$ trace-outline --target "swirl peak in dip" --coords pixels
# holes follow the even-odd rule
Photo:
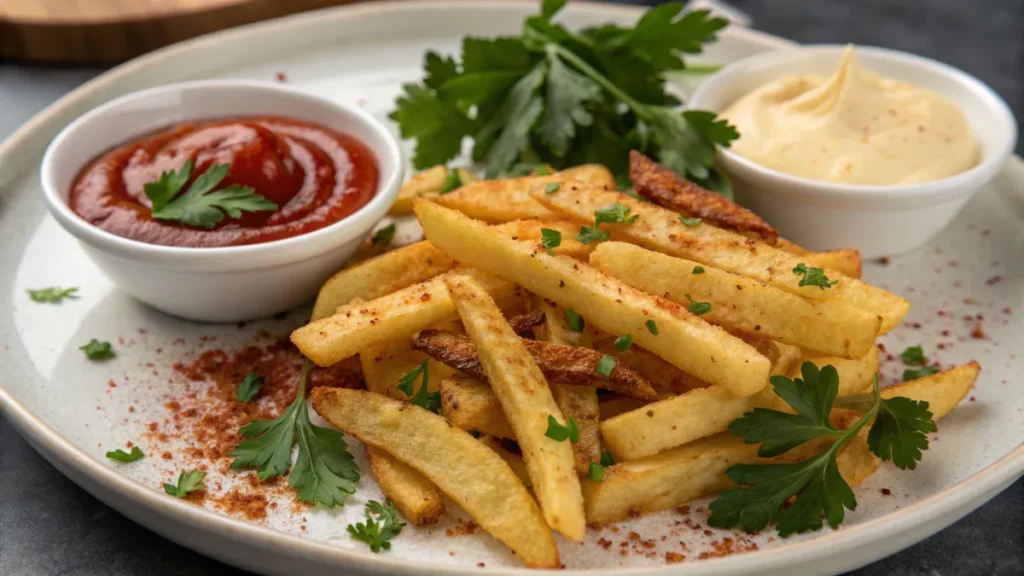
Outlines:
[[[907,83],[885,78],[858,67],[852,45],[844,50],[838,69],[832,76],[786,75],[767,83],[733,103],[722,115],[740,131],[740,138],[731,145],[731,151],[767,168],[809,179],[859,185],[904,185],[937,180],[964,172],[979,163],[979,145],[973,132],[958,107],[936,93]]]
[[[69,206],[92,225],[122,237],[153,244],[187,247],[218,247],[269,242],[304,234],[338,222],[368,203],[377,190],[379,175],[377,160],[367,146],[351,136],[314,124],[281,117],[259,117],[182,123],[110,150],[89,164],[76,179],[69,198]],[[217,188],[237,185],[251,188],[280,207],[275,211],[246,212],[239,218],[226,218],[211,229],[190,227],[171,221],[154,219],[144,185],[158,180],[162,172],[179,170],[190,158],[195,165],[188,185],[215,164],[230,164],[229,172]]]

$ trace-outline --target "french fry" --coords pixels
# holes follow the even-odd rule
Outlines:
[[[493,226],[494,228],[507,234],[515,240],[526,241],[534,241],[538,244],[542,237],[542,229],[546,228],[558,231],[561,235],[561,241],[559,246],[553,248],[553,252],[573,258],[582,262],[587,262],[594,247],[580,242],[575,238],[579,227],[567,220],[550,221],[532,220],[519,220]]]
[[[745,236],[758,239],[769,245],[775,245],[779,232],[758,216],[721,195],[706,189],[686,179],[635,150],[630,150],[630,177],[638,194],[642,197],[686,216],[694,216],[714,223],[717,227],[734,231]]]
[[[661,399],[681,394],[694,389],[707,387],[708,384],[688,374],[652,353],[637,346],[633,346],[625,351],[619,351],[614,348],[614,339],[608,338],[595,342],[595,350],[615,356],[617,360],[634,369],[656,389]]]
[[[498,438],[515,439],[516,437],[502,410],[501,405],[489,385],[460,374],[456,375],[441,381],[440,387],[442,411],[452,424],[464,430],[481,432]]]
[[[426,476],[382,450],[368,445],[366,449],[372,473],[385,496],[391,500],[407,520],[415,525],[427,525],[436,523],[445,510],[444,502],[439,490]]]
[[[776,397],[771,387],[767,385],[757,394],[739,398],[718,387],[698,388],[601,421],[601,434],[606,446],[617,461],[638,460],[681,445],[725,431],[731,422],[753,408],[769,404]],[[787,374],[800,352],[800,349],[771,341],[766,338],[751,338],[751,344],[760,350],[765,357],[772,360],[771,375]]]
[[[368,446],[367,451],[371,466],[371,471],[386,496],[391,499],[406,518],[415,525],[434,524],[445,511],[444,502],[439,490],[422,474],[382,450]],[[428,362],[428,390],[437,390],[440,381],[454,372],[449,367],[429,359],[423,354],[412,349],[408,339],[383,342],[369,347],[358,353],[367,390],[399,400],[407,400],[408,396],[397,388],[400,380],[404,375],[420,366],[425,358]],[[416,390],[421,385],[417,381]]]
[[[369,346],[359,353],[360,360],[367,389],[373,392],[399,400],[407,400],[408,396],[397,388],[401,378],[421,365],[424,359],[428,361],[428,389],[433,392],[438,390],[440,382],[454,374],[454,370],[448,366],[431,358],[425,354],[413,349],[408,339],[387,341]],[[414,387],[418,390],[421,384],[418,378]]]
[[[557,568],[560,564],[555,540],[537,505],[523,484],[500,456],[465,432],[453,426],[443,417],[417,407],[366,391],[317,387],[311,393],[314,409],[330,423],[364,443],[381,449],[420,472],[462,507],[479,525],[511,548],[528,567]]]
[[[563,178],[583,182],[590,185],[612,190],[616,190],[617,184],[614,176],[608,168],[600,164],[587,164],[568,168],[558,171],[557,175]]]
[[[601,398],[599,401],[599,412],[600,420],[603,421],[621,414],[638,409],[646,404],[642,401],[623,396],[615,396],[610,398]]]
[[[649,401],[657,399],[657,392],[639,374],[627,366],[615,366],[607,378],[596,373],[596,367],[603,355],[589,348],[573,347],[526,339],[521,339],[523,344],[544,375],[547,383],[580,386],[588,385]],[[421,332],[413,343],[414,348],[451,367],[482,381],[488,379],[474,345],[468,337],[444,331],[426,330]]]
[[[852,359],[822,356],[814,354],[805,355],[800,361],[795,363],[790,372],[790,378],[801,377],[800,369],[803,362],[811,362],[820,368],[829,365],[835,366],[839,375],[839,389],[838,396],[846,396],[870,391],[874,376],[878,373],[879,355],[877,347],[873,346],[866,355],[860,358]]]
[[[548,175],[496,180],[485,180],[461,187],[450,193],[437,197],[436,202],[440,205],[457,210],[477,219],[493,224],[527,219],[558,220],[557,214],[530,198],[529,192],[534,186],[543,189],[545,185],[552,183],[560,184],[566,179],[556,175]]]
[[[752,396],[737,398],[718,388],[699,388],[601,421],[601,432],[606,445],[617,461],[638,460],[665,450],[726,431],[731,422],[754,408],[771,408],[784,411],[792,411],[775,393],[771,386],[766,386],[764,390]],[[870,385],[872,377],[877,369],[877,349],[872,346],[872,351],[862,359],[851,360],[822,357],[807,357],[821,368],[829,362],[836,367],[840,377],[840,396],[861,392],[865,381]],[[758,346],[764,355],[772,359],[772,376],[787,374],[793,377],[800,376],[799,349],[766,340]]]
[[[395,249],[375,257],[345,267],[329,279],[320,289],[311,317],[313,321],[333,315],[339,307],[348,304],[355,298],[369,300],[386,295],[441,274],[455,267],[455,261],[425,240]],[[562,244],[553,251],[583,261],[588,260],[592,247],[575,241],[573,224],[567,220],[547,222],[528,220],[511,222],[496,227],[502,231],[522,239],[537,240],[541,239],[541,228],[557,229],[563,233]]]
[[[417,174],[413,176],[403,184],[395,201],[389,210],[389,216],[402,216],[411,214],[413,201],[419,198],[432,199],[438,197],[447,180],[449,169],[442,165],[438,165]],[[459,178],[463,185],[469,184],[480,180],[471,172],[462,168],[457,169]]]
[[[450,270],[455,264],[454,260],[428,242],[423,241],[396,249],[353,266],[344,268],[329,279],[320,289],[311,317],[313,321],[333,315],[339,307],[349,304],[355,298],[370,300],[392,293]]]
[[[532,489],[532,484],[530,481],[525,463],[520,455],[511,452],[504,447],[499,439],[493,436],[487,435],[482,435],[479,439],[481,443],[495,451],[509,466],[512,470],[528,489]]]
[[[437,193],[443,187],[447,177],[447,168],[443,165],[438,165],[411,176],[401,187],[395,201],[389,210],[389,214],[393,216],[407,215],[411,213],[413,201],[429,193]]]
[[[928,409],[936,420],[948,414],[968,393],[975,383],[981,368],[977,362],[972,361],[966,364],[957,366],[947,370],[918,379],[883,388],[881,392],[882,397],[887,399],[897,396],[903,396],[916,400],[928,402]]]
[[[688,260],[673,257],[621,242],[604,242],[591,255],[590,264],[599,270],[645,292],[656,294],[685,305],[690,301],[710,302],[711,308],[702,318],[729,329],[772,338],[782,342],[832,355],[847,357],[861,357],[873,346],[880,329],[880,318],[867,312],[840,303],[810,301],[770,285]]]
[[[814,252],[806,249],[790,241],[780,237],[777,241],[776,247],[801,257],[811,265],[817,267],[834,270],[852,278],[861,278],[862,272],[862,262],[860,251],[856,249],[840,249],[821,252]]]
[[[566,307],[572,308],[590,323],[612,334],[631,334],[635,344],[652,351],[681,369],[711,384],[724,386],[736,395],[750,395],[765,387],[770,363],[744,342],[690,314],[680,305],[636,290],[568,257],[553,255],[490,230],[487,226],[452,210],[420,200],[414,209],[430,241],[457,260],[513,281],[532,292]],[[659,335],[654,335],[647,327],[647,321],[654,321]]]
[[[554,193],[532,192],[533,197],[546,206],[578,222],[592,225],[595,211],[617,202],[630,208],[630,214],[639,218],[631,224],[606,224],[613,237],[665,254],[684,258],[757,280],[810,299],[840,302],[882,317],[882,333],[896,327],[909,310],[909,301],[886,291],[830,270],[825,271],[828,277],[840,282],[828,289],[812,286],[798,286],[803,276],[793,273],[794,268],[804,262],[800,257],[734,233],[703,224],[690,227],[681,222],[677,213],[661,207],[639,201],[625,195],[580,184],[562,187]]]
[[[565,427],[567,421],[555,403],[543,375],[519,338],[508,324],[493,300],[479,283],[467,276],[452,276],[444,279],[466,331],[475,345],[493,390],[520,446],[535,493],[545,519],[552,528],[571,540],[581,541],[585,532],[583,501],[574,467],[571,445],[566,441],[560,442],[546,436],[549,415]]]
[[[437,197],[436,201],[443,206],[458,210],[471,217],[491,223],[498,223],[530,219],[555,220],[555,213],[539,204],[530,195],[530,191],[535,189],[542,190],[549,184],[562,186],[575,181],[601,188],[615,189],[615,181],[608,169],[603,166],[594,164],[575,167],[555,174],[530,176],[499,180],[485,180],[466,185],[450,193]]]
[[[584,479],[582,483],[586,505],[588,522],[595,525],[604,525],[634,516],[680,506],[694,499],[714,493],[733,485],[723,473],[734,464],[758,462],[757,446],[724,432],[643,459],[618,463],[605,469],[604,481],[596,482]],[[935,421],[946,415],[970,390],[981,367],[972,362],[940,373],[882,390],[883,397],[903,396],[928,402]],[[836,457],[839,468],[849,483],[861,482],[877,467],[877,463],[866,449],[863,431]]]
[[[328,366],[379,342],[406,338],[433,325],[457,319],[455,308],[445,287],[442,275],[370,301],[355,305],[351,304],[340,307],[334,315],[312,322],[293,331],[290,338],[301,352],[320,366]],[[498,301],[507,302],[519,297],[520,290],[511,283],[475,270],[463,270],[458,273],[473,275]]]
[[[567,418],[571,416],[577,421],[580,433],[580,441],[572,445],[576,471],[581,476],[589,473],[590,462],[600,461],[599,421],[600,417],[597,392],[594,386],[573,386],[554,383],[549,380],[549,385],[556,403]],[[535,298],[546,319],[540,338],[545,342],[560,346],[573,347],[581,343],[589,343],[589,334],[584,331],[576,332],[569,327],[563,311],[557,309],[542,298]],[[613,378],[623,367],[616,366],[612,373]],[[653,387],[649,393],[654,394]]]

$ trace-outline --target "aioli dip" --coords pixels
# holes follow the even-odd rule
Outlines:
[[[815,75],[787,75],[767,83],[733,103],[722,115],[739,130],[740,138],[731,144],[731,151],[763,166],[789,174],[810,179],[861,185],[901,185],[937,180],[966,171],[978,163],[980,146],[961,112],[955,105],[936,93],[866,71],[857,66],[852,46],[847,46],[835,75],[827,78]]]

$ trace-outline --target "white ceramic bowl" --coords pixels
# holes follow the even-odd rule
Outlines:
[[[933,60],[893,50],[859,46],[855,48],[859,65],[884,76],[910,83],[942,95],[960,107],[981,145],[981,162],[966,172],[936,181],[910,185],[876,186],[839,184],[792,176],[757,164],[726,149],[720,149],[718,158],[733,182],[737,200],[762,216],[788,238],[815,251],[856,246],[866,258],[898,254],[917,248],[941,231],[958,213],[971,196],[999,172],[1013,150],[1017,139],[1017,126],[1013,114],[1003,100],[985,84],[962,71]],[[769,52],[731,63],[702,84],[687,104],[692,108],[721,111],[749,92],[784,74],[804,73],[830,75],[837,68],[844,45],[819,45]]]
[[[395,200],[403,175],[404,165],[397,139],[378,121],[363,111],[283,86],[259,82],[217,80],[172,84],[129,94],[91,110],[64,128],[46,149],[41,168],[41,181],[47,206],[58,222],[81,242],[90,258],[126,293],[158,309],[191,320],[221,322],[245,320],[268,316],[294,307],[314,295],[318,287],[352,255]],[[115,146],[175,123],[192,120],[269,115],[284,116],[312,122],[350,135],[362,141],[376,156],[380,174],[378,190],[370,202],[343,220],[304,235],[266,243],[231,247],[199,248],[161,246],[123,238],[93,226],[69,209],[68,198],[75,177],[88,162]]]

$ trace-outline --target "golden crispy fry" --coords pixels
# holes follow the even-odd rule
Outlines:
[[[687,216],[701,218],[721,228],[731,230],[743,235],[760,240],[769,245],[775,245],[779,232],[754,213],[738,205],[721,195],[703,188],[655,162],[638,151],[632,150],[630,154],[630,177],[638,194],[643,197],[659,205]]]
[[[373,474],[385,495],[392,500],[405,517],[417,525],[431,524],[436,522],[445,509],[440,492],[426,477],[382,450],[368,446],[367,451]],[[400,378],[420,365],[425,358],[428,362],[428,390],[436,390],[440,381],[453,373],[452,369],[445,365],[429,359],[423,354],[412,349],[409,341],[405,339],[384,342],[369,347],[358,353],[367,389],[375,393],[385,395],[398,400],[406,400],[408,396],[397,388]],[[422,384],[417,382],[416,389]]]
[[[366,449],[372,473],[385,496],[391,500],[406,519],[414,525],[427,525],[436,523],[445,510],[444,502],[439,490],[421,473],[382,450],[368,445]]]
[[[576,474],[571,446],[568,441],[560,442],[546,436],[549,415],[565,427],[567,421],[555,403],[543,375],[521,340],[510,327],[495,303],[482,286],[468,276],[452,276],[444,279],[466,331],[474,343],[492,388],[499,401],[520,446],[537,499],[548,524],[570,540],[581,541],[585,532],[583,501]]]
[[[567,179],[583,182],[590,185],[604,188],[610,190],[615,190],[617,185],[614,176],[608,168],[600,164],[587,164],[564,169],[558,172],[557,175]]]
[[[545,190],[548,184],[563,186],[570,182],[580,182],[602,188],[615,189],[614,178],[605,166],[597,165],[583,165],[554,174],[498,180],[485,180],[464,186],[450,193],[437,197],[436,201],[443,206],[458,210],[471,217],[491,223],[498,223],[530,219],[555,220],[554,213],[536,202],[530,195],[531,190]]]
[[[840,249],[821,252],[813,252],[783,238],[779,238],[776,244],[777,248],[801,257],[812,266],[834,270],[852,278],[860,279],[862,272],[862,259],[858,249]]]
[[[639,374],[627,366],[616,366],[608,379],[598,374],[594,370],[602,354],[591,349],[559,345],[538,341],[523,339],[523,343],[549,383],[573,385],[591,385],[647,401],[654,401],[658,394]],[[414,341],[413,347],[444,363],[481,381],[488,380],[475,347],[468,337],[444,331],[423,330]]]
[[[402,289],[447,271],[455,265],[454,260],[427,242],[423,241],[396,249],[351,267],[344,268],[329,279],[320,289],[310,320],[318,320],[332,315],[341,306],[348,304],[355,298],[370,300]]]
[[[623,352],[615,349],[613,345],[615,338],[606,338],[596,342],[594,346],[598,351],[615,356],[617,360],[634,369],[654,387],[661,399],[681,394],[694,389],[707,387],[708,384],[686,373],[652,353],[635,345]]]
[[[587,348],[593,348],[593,341],[592,334],[585,329],[579,332],[573,330],[569,327],[566,319],[565,310],[560,308],[552,302],[535,296],[534,301],[535,307],[545,315],[545,324],[536,332],[539,339],[550,343]]]
[[[447,180],[449,169],[442,165],[438,165],[413,176],[403,184],[395,201],[389,211],[390,216],[401,216],[411,214],[413,202],[418,198],[433,199],[438,197]],[[463,185],[469,184],[480,180],[471,172],[462,168],[457,168],[459,178]]]
[[[711,303],[711,308],[702,318],[730,329],[775,339],[785,343],[828,354],[846,357],[861,357],[873,346],[881,325],[878,317],[864,311],[833,301],[814,302],[769,285],[709,266],[702,266],[693,261],[669,256],[620,242],[604,242],[591,254],[590,265],[638,289],[687,305],[690,300]]]
[[[476,431],[500,438],[515,439],[515,435],[502,410],[500,403],[488,384],[482,383],[468,376],[457,374],[442,381],[440,385],[442,412],[455,426],[468,431]]]
[[[334,315],[310,323],[292,332],[291,339],[301,352],[320,366],[327,366],[353,355],[376,343],[410,337],[415,333],[433,325],[457,319],[455,308],[440,276],[358,305],[351,304],[340,307]],[[460,273],[473,275],[503,304],[518,297],[520,289],[511,283],[475,270],[465,270]]]
[[[581,243],[576,238],[578,226],[567,220],[550,221],[532,220],[519,220],[493,226],[496,230],[500,230],[516,240],[536,242],[539,246],[542,238],[542,229],[546,228],[558,231],[561,235],[560,245],[552,250],[556,253],[570,257],[583,262],[587,262],[594,246]]]
[[[981,368],[977,362],[973,361],[969,363],[918,379],[887,387],[881,390],[882,397],[887,399],[897,396],[902,396],[917,400],[925,401],[929,404],[928,408],[935,421],[946,415],[965,397],[976,381]]]
[[[580,441],[573,445],[574,460],[577,473],[581,475],[589,474],[590,462],[600,461],[599,421],[600,417],[597,392],[595,386],[566,386],[555,382],[548,376],[549,385],[556,403],[566,417],[572,416],[577,421],[580,432]],[[590,343],[589,334],[584,331],[576,332],[569,327],[563,311],[557,309],[550,303],[541,298],[534,298],[535,303],[546,317],[544,329],[539,331],[540,339],[551,344],[571,348],[577,347],[581,343]],[[619,374],[620,366],[612,371],[612,380]],[[650,395],[655,394],[654,390],[648,385]]]
[[[369,346],[359,353],[360,360],[367,389],[373,392],[391,397],[398,400],[407,400],[408,396],[397,388],[401,378],[421,365],[424,359],[428,361],[428,390],[433,391],[438,390],[440,381],[454,375],[454,370],[448,366],[431,358],[422,352],[413,349],[408,339],[387,341]],[[418,390],[422,381],[418,379],[414,389]]]
[[[693,260],[703,265],[711,266],[767,283],[798,295],[817,300],[830,300],[861,309],[881,317],[883,334],[897,326],[909,309],[910,302],[886,291],[830,270],[825,270],[826,276],[840,282],[828,289],[798,285],[803,276],[793,273],[793,269],[803,262],[800,257],[731,232],[703,224],[691,227],[680,222],[678,214],[669,210],[633,199],[625,195],[581,185],[571,185],[551,194],[533,192],[534,198],[553,210],[557,210],[577,222],[593,224],[595,211],[617,202],[631,208],[630,214],[639,217],[632,225],[604,224],[613,236],[661,253]]]
[[[590,323],[612,334],[631,334],[635,344],[652,351],[680,368],[712,384],[724,386],[737,395],[749,395],[763,388],[768,376],[769,362],[744,342],[690,314],[680,305],[636,290],[585,265],[563,256],[554,256],[491,230],[487,226],[450,209],[421,201],[413,208],[432,243],[460,261],[509,279],[540,296],[572,308]],[[653,335],[645,325],[649,320],[655,322],[659,335]]]
[[[481,443],[495,451],[509,466],[512,470],[528,489],[532,489],[532,484],[530,481],[526,465],[521,456],[512,452],[505,448],[500,439],[486,434],[479,438]]]
[[[678,446],[725,431],[730,423],[752,409],[760,407],[786,411],[792,411],[774,392],[769,385],[764,390],[752,396],[737,398],[718,388],[705,388],[697,389],[603,420],[601,426],[602,436],[609,450],[618,461],[635,460]],[[821,368],[830,362],[838,369],[840,378],[840,396],[860,392],[866,380],[869,385],[877,367],[877,349],[872,347],[873,352],[860,359],[853,360],[818,357],[807,357]],[[764,355],[772,360],[772,375],[800,376],[799,349],[765,339],[758,343],[753,343]]]
[[[873,378],[878,371],[879,359],[877,347],[873,346],[869,352],[861,358],[851,359],[823,356],[812,354],[806,355],[792,366],[789,376],[793,378],[802,376],[800,370],[803,362],[811,362],[820,368],[830,364],[837,369],[839,376],[839,396],[846,396],[870,391]]]
[[[679,506],[693,499],[708,495],[733,486],[725,475],[725,469],[734,464],[765,461],[757,457],[757,445],[745,444],[741,439],[726,433],[693,442],[665,452],[630,462],[617,462],[604,470],[604,482],[583,481],[584,494],[587,504],[587,521],[597,526],[628,519],[637,515]],[[898,396],[927,401],[935,421],[944,416],[965,397],[976,379],[980,368],[977,363],[972,362],[927,377],[882,389],[883,399]],[[836,458],[843,476],[851,485],[861,482],[878,468],[878,459],[866,449],[866,434],[864,430]],[[794,452],[800,455],[783,454],[784,459],[790,461],[817,449],[809,443]]]
[[[547,175],[498,180],[483,180],[460,188],[450,193],[437,197],[436,202],[443,206],[457,210],[470,216],[493,224],[527,219],[558,220],[557,215],[534,200],[529,193],[534,186],[542,190],[548,183],[562,183],[565,179],[556,175]]]
[[[756,456],[757,445],[747,444],[740,438],[724,433],[696,441],[643,459],[618,463],[605,469],[604,481],[598,482],[583,479],[588,523],[602,526],[634,516],[680,506],[691,500],[717,492],[733,485],[723,473],[730,465],[763,461]],[[972,362],[947,371],[901,385],[883,389],[882,395],[887,398],[897,395],[928,401],[935,421],[944,416],[967,394],[981,367]],[[848,482],[859,483],[877,468],[877,462],[866,448],[866,434],[861,433],[837,457],[839,469]],[[809,443],[794,452],[800,453],[818,449]],[[793,460],[788,452],[784,457]]]
[[[443,165],[438,165],[414,175],[402,185],[395,201],[388,213],[393,216],[407,215],[411,213],[413,201],[430,193],[436,194],[443,186],[446,180],[448,169]]]
[[[737,397],[718,387],[700,388],[603,420],[601,424],[601,433],[607,447],[617,461],[637,460],[689,442],[725,431],[730,423],[747,411],[770,402],[776,396],[767,382],[765,388],[758,393],[747,397]],[[755,336],[750,343],[772,362],[771,375],[785,375],[799,356],[800,349]]]
[[[566,418],[572,417],[576,420],[579,430],[579,442],[572,444],[575,471],[581,476],[588,475],[590,463],[599,461],[601,453],[599,431],[599,407],[596,389],[592,386],[578,386],[550,383],[550,389],[556,404]]]
[[[366,391],[341,389],[317,388],[311,392],[313,406],[328,422],[368,445],[382,449],[420,472],[462,507],[479,525],[511,548],[527,566],[542,568],[559,568],[559,557],[554,537],[530,494],[506,463],[492,450],[483,445],[466,432],[454,427],[443,417],[417,407]]]
[[[600,420],[603,421],[621,414],[638,409],[646,404],[642,401],[623,396],[613,396],[599,399],[599,412]]]

